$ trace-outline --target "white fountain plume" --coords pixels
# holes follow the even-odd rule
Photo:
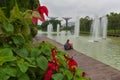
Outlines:
[[[60,25],[58,23],[57,28],[57,33],[61,32],[60,31]]]
[[[80,19],[78,15],[76,18],[74,31],[74,35],[75,37],[79,37],[80,29]]]
[[[60,31],[60,26],[61,25],[57,24],[57,37],[59,35]]]
[[[47,32],[49,35],[50,31],[50,23],[47,27]]]
[[[53,29],[53,28],[52,24],[49,24],[47,27],[47,32],[49,39],[52,33]]]
[[[98,16],[96,16],[93,21],[92,25],[91,26],[91,30],[90,31],[92,38],[90,41],[93,42],[97,42],[100,38],[100,20]]]
[[[103,16],[101,22],[101,26],[103,30],[102,33],[102,38],[105,39],[107,38],[107,25],[108,23],[107,16]]]
[[[50,32],[53,32],[53,27],[51,23],[50,26]]]

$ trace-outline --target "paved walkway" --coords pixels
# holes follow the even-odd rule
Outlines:
[[[83,69],[92,80],[120,80],[120,71],[117,70],[117,69],[110,67],[110,66],[103,63],[92,58],[81,53],[74,50],[70,50],[65,52],[69,53],[72,57],[73,56],[74,59],[78,62],[79,66],[79,68]],[[65,51],[63,46],[63,45],[57,42],[46,37],[40,36],[36,36],[35,40],[38,41],[49,41],[50,42],[59,48],[60,50]]]

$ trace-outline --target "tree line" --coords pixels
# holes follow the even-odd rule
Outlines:
[[[120,34],[120,13],[116,13],[112,12],[106,15],[108,20],[107,29],[107,33],[110,34]],[[93,20],[94,19],[88,16],[80,18],[79,22],[80,20],[80,31],[81,33],[85,33],[89,34],[90,32],[91,27]],[[56,29],[56,25],[59,24],[61,25],[61,28],[61,29],[66,30],[66,29],[69,30],[73,30],[75,26],[62,26],[61,24],[61,21],[57,20],[48,20],[39,27],[44,28],[45,31],[47,28],[47,24],[48,26],[50,22],[53,26],[55,32]]]

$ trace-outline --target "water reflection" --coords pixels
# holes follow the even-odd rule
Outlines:
[[[62,43],[60,44],[64,44],[68,38],[73,44],[74,48],[74,49],[82,53],[91,57],[104,63],[110,65],[115,68],[120,70],[120,37],[110,37],[106,40],[102,40],[98,42],[88,42],[89,37],[88,36],[84,36],[78,37],[77,38],[73,36],[68,35],[70,36],[61,35],[57,36],[58,35],[49,35],[48,37],[56,41]]]

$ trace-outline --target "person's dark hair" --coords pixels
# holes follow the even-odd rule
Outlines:
[[[66,41],[69,42],[69,39]]]

